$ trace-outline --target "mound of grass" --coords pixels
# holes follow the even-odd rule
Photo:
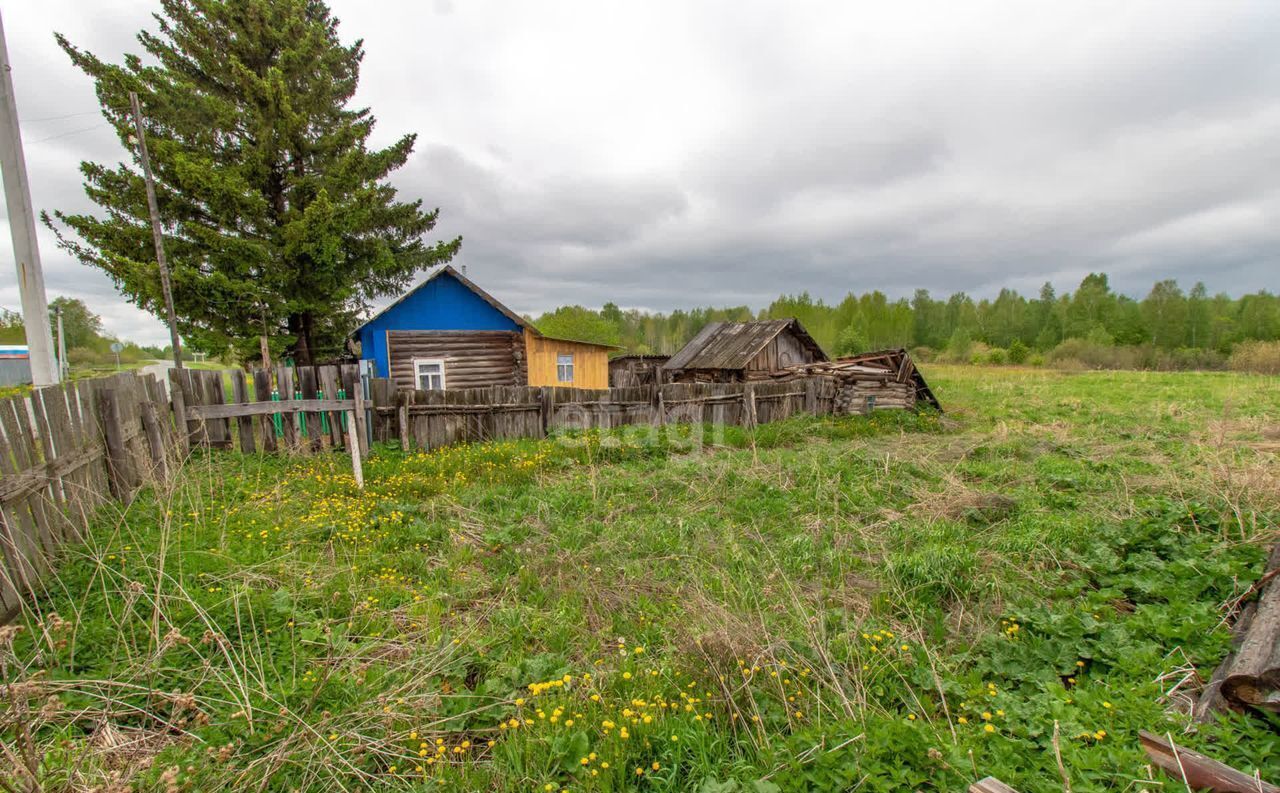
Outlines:
[[[1196,673],[1206,677],[1230,641],[1220,608],[1256,577],[1280,505],[1268,450],[1253,442],[1280,414],[1280,385],[1234,375],[1000,372],[939,368],[929,374],[949,413],[794,419],[756,429],[636,428],[407,454],[380,447],[365,465],[367,488],[357,491],[340,455],[295,459],[212,454],[193,459],[170,491],[145,494],[124,513],[105,515],[82,547],[71,549],[45,594],[0,640],[14,768],[31,765],[45,789],[272,790],[955,790],[990,773],[1025,791],[1061,790],[1051,745],[1055,722],[1075,791],[1128,789],[1142,765],[1136,730],[1182,731]],[[1262,721],[1234,717],[1185,738],[1223,760],[1247,767],[1280,753],[1280,738]]]

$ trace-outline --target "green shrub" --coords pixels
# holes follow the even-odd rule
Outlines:
[[[1008,349],[1008,354],[1009,362],[1016,365],[1020,365],[1026,362],[1030,351],[1026,344],[1020,339],[1014,339],[1011,343]]]
[[[992,348],[987,355],[987,362],[993,365],[1005,365],[1008,361],[1008,354],[1006,350],[999,348]]]

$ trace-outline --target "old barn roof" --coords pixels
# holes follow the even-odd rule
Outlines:
[[[827,355],[796,319],[780,319],[739,323],[713,322],[703,327],[701,331],[666,363],[664,368],[668,370],[693,369],[745,369],[749,362],[782,332],[789,331],[804,345],[810,348],[820,360],[827,360]]]

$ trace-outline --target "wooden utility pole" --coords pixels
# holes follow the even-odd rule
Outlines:
[[[55,305],[54,309],[56,318],[57,330],[57,355],[59,376],[60,380],[65,380],[69,375],[69,364],[66,359],[66,352],[63,319],[62,305]]]
[[[52,333],[35,226],[35,214],[32,205],[19,124],[10,65],[4,37],[3,24],[0,20],[0,168],[3,172],[3,184],[17,271],[26,340],[28,344],[33,385],[40,386],[55,384],[60,380],[54,364]]]
[[[271,362],[268,335],[267,334],[267,321],[265,308],[261,312],[263,332],[260,336],[260,352],[263,369],[269,371]]]
[[[140,104],[136,91],[129,93],[146,188],[146,192],[162,289],[170,335],[175,368],[179,370],[183,370],[180,341],[177,329],[169,272],[164,251],[162,229],[143,125]]]

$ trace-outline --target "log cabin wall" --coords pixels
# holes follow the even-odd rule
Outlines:
[[[608,347],[580,342],[556,339],[537,335],[525,330],[526,357],[528,362],[527,385],[532,386],[554,386],[580,388],[600,389],[609,388]],[[572,354],[574,358],[574,379],[572,383],[558,382],[557,362],[559,354]]]
[[[896,409],[915,410],[917,401],[913,382],[899,383],[889,379],[850,379],[840,379],[836,391],[833,412],[838,415],[851,414],[865,414],[873,410]]]
[[[444,361],[445,387],[449,389],[470,388],[499,385],[506,386],[525,386],[527,374],[525,348],[521,333],[513,331],[387,331],[387,343],[391,377],[397,389],[416,389],[413,364],[414,359],[436,359]]]

